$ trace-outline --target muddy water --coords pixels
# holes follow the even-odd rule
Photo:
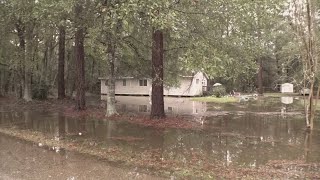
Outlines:
[[[61,151],[59,152],[51,151],[45,148],[40,148],[35,145],[0,134],[0,179],[9,180],[16,180],[21,179],[26,180],[61,179],[72,180],[81,179],[85,180],[90,179],[121,179],[125,180],[130,179],[143,179],[147,180],[152,179],[161,179],[155,177],[139,173],[134,169],[123,169],[110,166],[100,161],[75,153]]]
[[[192,102],[190,98],[180,98],[166,97],[164,98],[165,106],[165,112],[169,115],[196,115],[205,113],[207,110],[207,104],[203,102],[199,102],[193,101]],[[118,109],[120,112],[137,114],[135,113],[145,114],[149,113],[151,110],[151,106],[150,97],[146,97],[126,96],[118,96],[116,98]]]
[[[280,98],[259,99],[225,105],[221,104],[193,102],[186,98],[166,98],[166,111],[173,114],[191,116],[190,121],[198,121],[202,126],[202,130],[162,129],[157,129],[142,127],[138,125],[129,124],[124,121],[105,121],[93,119],[77,119],[64,117],[62,113],[55,113],[43,111],[7,112],[1,112],[0,119],[0,127],[14,127],[18,129],[28,129],[42,132],[54,138],[86,139],[93,143],[103,144],[103,147],[121,147],[133,155],[156,149],[160,156],[158,160],[173,160],[186,165],[194,160],[194,154],[197,153],[198,159],[204,159],[213,164],[219,163],[224,166],[247,167],[257,168],[266,164],[271,161],[303,161],[309,163],[320,163],[320,131],[316,130],[312,134],[305,133],[301,102],[297,99],[285,99],[282,103]],[[9,138],[0,137],[1,146],[10,147],[18,151],[7,157],[11,150],[2,150],[0,155],[9,159],[13,159],[16,164],[8,165],[13,167],[26,159],[31,161],[34,156],[26,157],[22,150],[17,149],[27,149],[31,152],[38,151],[36,154],[49,154],[47,160],[43,155],[44,161],[53,161],[55,168],[59,169],[71,168],[70,172],[74,173],[74,177],[78,173],[78,177],[84,177],[78,164],[82,161],[88,162],[80,156],[76,156],[69,163],[65,154],[60,156],[52,152],[35,147],[30,147]],[[130,113],[148,113],[150,107],[147,97],[117,97],[118,109],[123,112]],[[91,162],[93,167],[102,167],[98,162]],[[44,172],[49,171],[51,165],[47,163],[42,166],[49,168]],[[319,129],[320,120],[317,120],[315,129]],[[131,171],[122,173],[127,176]],[[87,172],[95,172],[94,168]],[[31,170],[39,167],[32,166]],[[7,169],[3,165],[0,169]],[[114,171],[122,171],[118,169]],[[16,177],[25,178],[23,176]]]

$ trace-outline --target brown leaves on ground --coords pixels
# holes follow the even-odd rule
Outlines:
[[[168,117],[164,119],[160,119],[154,120],[144,116],[130,117],[126,116],[122,116],[117,118],[120,119],[125,120],[131,123],[138,124],[142,126],[151,127],[160,129],[167,128],[189,129],[195,129],[193,130],[199,129],[201,128],[201,124],[196,122],[185,119],[181,117]]]
[[[105,117],[105,110],[99,107],[88,107],[86,110],[82,111],[77,111],[70,107],[65,109],[64,114],[67,116],[76,118],[87,117],[104,120],[107,119],[107,120],[122,121],[126,121],[133,124],[136,124],[147,127],[151,127],[159,129],[170,128],[186,129],[190,129],[197,130],[202,128],[201,124],[197,122],[191,120],[187,118],[179,117],[167,117],[163,119],[150,119],[150,117],[141,115],[139,117],[138,115],[134,116],[129,116],[124,114],[122,115],[118,115],[110,117]]]
[[[140,138],[129,136],[125,136],[127,137],[110,137],[109,139],[115,140],[126,141],[127,142],[140,141],[144,140],[144,138]]]

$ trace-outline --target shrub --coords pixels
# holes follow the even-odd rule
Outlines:
[[[213,87],[212,90],[212,95],[219,98],[226,95],[226,90],[224,86],[220,85],[220,86]]]
[[[47,99],[49,91],[49,86],[47,84],[43,83],[38,83],[40,84],[34,84],[32,90],[32,96],[34,99],[38,99],[43,100]]]

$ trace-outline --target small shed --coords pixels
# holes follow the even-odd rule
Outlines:
[[[285,83],[281,85],[281,93],[293,93],[293,84],[289,83]]]

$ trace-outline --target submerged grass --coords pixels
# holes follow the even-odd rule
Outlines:
[[[144,173],[168,178],[173,175],[179,179],[191,178],[192,179],[198,179],[204,177],[207,179],[214,176],[214,172],[210,168],[205,170],[198,166],[192,166],[192,165],[185,167],[180,161],[160,158],[162,155],[160,149],[143,149],[141,153],[137,153],[128,147],[128,149],[118,144],[118,145],[107,146],[101,142],[97,142],[84,138],[65,137],[57,141],[57,140],[40,132],[13,128],[0,128],[0,133],[33,143],[41,147],[58,147],[71,152],[76,152],[106,160],[108,162],[117,164],[120,167],[137,167],[142,168],[140,172]],[[142,169],[150,169],[144,172]],[[190,174],[186,174],[183,172],[190,172]],[[201,172],[201,174],[195,173],[197,172]],[[219,167],[213,166],[217,169]]]
[[[200,151],[191,150],[188,152],[192,155],[192,159],[188,159],[184,162],[178,159],[166,157],[161,149],[142,149],[141,153],[137,153],[131,149],[127,149],[119,145],[105,146],[104,142],[94,142],[85,138],[80,138],[66,137],[58,141],[49,136],[44,135],[43,133],[26,130],[21,130],[13,128],[0,128],[0,133],[5,134],[40,145],[44,147],[59,147],[68,151],[77,152],[99,158],[111,163],[115,163],[119,165],[119,167],[135,167],[142,168],[142,173],[153,174],[158,176],[167,178],[174,177],[178,179],[215,179],[218,177],[222,179],[237,179],[240,177],[244,177],[244,179],[283,179],[283,177],[291,178],[296,176],[298,172],[286,171],[282,169],[276,169],[272,167],[263,167],[258,169],[235,167],[231,166],[226,168],[221,162],[214,163],[206,157],[202,156]],[[308,174],[307,178],[314,179],[314,177],[319,177],[317,172],[314,174]],[[143,169],[150,169],[144,172]]]
[[[149,169],[144,173],[149,173],[169,178],[173,176],[179,179],[238,179],[240,176],[243,179],[279,179],[295,177],[297,172],[293,171],[286,172],[282,169],[270,167],[253,168],[231,167],[226,167],[219,161],[212,161],[212,159],[202,155],[202,151],[187,149],[183,149],[193,158],[187,158],[183,160],[165,154],[165,152],[172,147],[168,146],[167,149],[146,148],[142,148],[137,151],[133,150],[131,145],[144,140],[141,138],[127,137],[111,137],[109,138],[117,143],[107,143],[103,141],[98,141],[93,139],[87,138],[85,134],[81,135],[68,135],[58,141],[51,136],[35,131],[10,128],[0,127],[0,133],[6,134],[21,139],[29,141],[42,146],[53,147],[59,147],[63,149],[97,157],[111,163],[115,163],[122,167],[140,167],[143,169]],[[128,117],[129,121],[139,125],[157,129],[164,129],[164,127],[179,128],[195,130],[200,130],[196,125],[189,123],[184,124],[184,121],[178,118],[174,118],[167,121],[151,121],[147,118],[134,117]],[[87,116],[99,119],[100,115],[98,112],[102,112],[100,117],[104,117],[104,113],[98,107],[83,113],[78,114],[70,109],[66,112],[67,115],[77,117]],[[239,101],[234,97],[224,97],[220,98],[212,97],[191,98],[195,101],[222,103],[231,103]],[[119,117],[114,117],[114,120],[123,119],[120,115]],[[314,176],[310,175],[310,179],[314,179],[318,174]],[[56,107],[50,104],[50,107]],[[97,113],[96,116],[92,114]]]
[[[266,97],[281,97],[294,96],[298,96],[298,94],[296,93],[264,93],[263,95]]]
[[[222,103],[232,103],[240,101],[237,98],[233,97],[223,97],[219,98],[211,96],[206,96],[208,97],[196,97],[191,99],[192,101],[207,102]]]
[[[299,106],[300,104],[301,108],[304,108],[305,107],[305,103],[307,102],[304,102],[308,100],[306,99],[299,99]],[[320,110],[320,99],[318,99],[317,105],[316,108],[318,114]]]

